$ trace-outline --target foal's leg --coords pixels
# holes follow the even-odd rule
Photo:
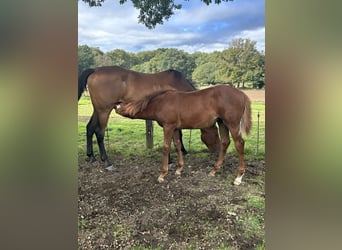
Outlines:
[[[214,176],[217,171],[221,168],[229,145],[230,144],[229,133],[227,126],[220,120],[218,122],[219,127],[219,131],[221,140],[220,150],[218,159],[210,173],[211,176]]]
[[[180,142],[181,148],[182,149],[180,149],[183,155],[184,156],[188,154],[188,153],[184,146],[182,138],[182,132],[181,130],[177,130],[178,132],[176,133],[180,134],[178,136]],[[170,167],[173,164],[170,154],[169,153],[168,159],[168,163]]]
[[[175,130],[173,135],[173,139],[174,145],[176,149],[178,158],[178,168],[176,170],[176,175],[180,175],[183,167],[184,165],[181,141],[180,137],[181,135],[182,134],[178,132],[181,130]]]
[[[161,173],[159,177],[158,178],[158,182],[160,183],[164,181],[164,178],[167,173],[168,169],[168,156],[170,152],[170,146],[172,138],[173,132],[174,132],[174,128],[166,125],[163,126],[164,133],[164,137],[163,154],[163,164]]]
[[[185,149],[182,138],[183,137],[182,132],[182,130],[179,130],[179,138],[181,146],[181,152],[182,152],[184,156],[188,154],[188,151]]]
[[[234,181],[234,185],[240,185],[242,181],[242,176],[243,176],[245,172],[244,157],[244,141],[240,133],[239,132],[239,126],[237,126],[235,127],[230,129],[235,145],[235,147],[239,155],[239,165],[238,172],[237,176]]]
[[[98,114],[99,120],[98,125],[95,130],[95,132],[97,139],[98,144],[100,152],[101,160],[104,161],[105,168],[110,171],[114,170],[112,164],[108,159],[104,145],[104,140],[105,130],[109,118],[110,110],[109,111],[105,111],[101,112]]]

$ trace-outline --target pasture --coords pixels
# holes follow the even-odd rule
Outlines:
[[[133,120],[119,116],[113,111],[110,117],[105,142],[109,159],[112,161],[115,171],[111,172],[105,171],[102,164],[91,164],[86,161],[86,125],[92,112],[92,106],[88,96],[83,95],[78,104],[78,150],[79,164],[78,241],[80,249],[265,249],[264,223],[265,201],[264,181],[265,177],[265,103],[263,90],[251,90],[246,92],[252,100],[253,124],[251,135],[245,139],[245,153],[246,173],[240,186],[233,186],[232,182],[237,172],[238,160],[233,141],[229,147],[222,169],[213,177],[208,175],[218,156],[209,153],[205,145],[201,142],[199,130],[183,130],[183,138],[184,144],[189,153],[185,158],[185,165],[181,177],[175,175],[175,167],[170,168],[163,184],[156,182],[162,163],[162,150],[163,134],[162,129],[154,122],[154,149],[146,149],[145,128],[145,120]],[[97,143],[94,136],[94,148],[97,159],[99,160]],[[258,111],[259,113],[259,141],[257,149],[257,135]],[[176,155],[173,149],[171,156],[176,163]]]

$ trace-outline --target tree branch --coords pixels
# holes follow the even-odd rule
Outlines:
[[[174,14],[174,10],[181,9],[183,5],[179,4],[175,4],[173,0],[130,0],[135,8],[137,8],[140,12],[138,18],[138,22],[144,24],[147,28],[152,29],[158,24],[163,24],[164,19],[167,20]],[[107,0],[80,0],[89,4],[90,7],[97,7],[101,6]],[[219,4],[222,2],[234,1],[232,0],[214,0],[214,4]],[[212,4],[213,0],[200,0],[207,5]],[[119,0],[119,4],[123,4],[127,2],[127,0]],[[186,1],[191,1],[189,0],[183,0]]]

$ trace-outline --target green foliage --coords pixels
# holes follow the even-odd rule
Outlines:
[[[252,87],[256,87],[260,82],[264,82],[264,55],[256,49],[256,42],[249,39],[243,39],[239,38],[232,41],[228,49],[222,51],[221,56],[221,60],[219,60],[219,69],[221,74],[226,77],[239,88],[246,88],[245,83],[248,82],[252,83]]]
[[[161,53],[157,53],[156,56],[152,58],[149,62],[150,66],[148,67],[151,69],[150,73],[153,73],[163,71],[169,69],[174,69],[179,71],[183,73],[187,78],[191,79],[191,74],[195,67],[195,63],[193,59],[190,57],[188,53],[181,50],[175,49],[166,49]]]
[[[83,70],[92,66],[93,66],[94,62],[94,56],[92,53],[92,49],[86,45],[80,45],[82,46],[78,46],[78,74],[80,74]]]
[[[206,83],[210,84],[215,83],[215,77],[216,63],[212,62],[208,62],[197,66],[192,75],[193,80],[200,84],[206,84]]]
[[[150,0],[146,1],[136,0],[131,0],[134,7],[139,10],[138,22],[143,24],[150,29],[154,28],[158,24],[163,24],[164,19],[167,20],[174,14],[174,10],[181,9],[183,5],[179,4],[175,4],[175,0]],[[90,7],[102,6],[102,3],[106,0],[81,0],[84,2],[88,3]],[[223,2],[233,1],[231,0],[215,0],[214,3],[219,4]],[[212,0],[200,0],[208,5],[212,3]],[[124,4],[128,0],[119,0],[119,4]]]
[[[209,84],[226,83],[233,84],[239,88],[262,88],[265,84],[265,56],[263,52],[259,52],[256,48],[256,42],[248,39],[237,39],[232,41],[228,48],[221,52],[217,51],[210,53],[197,52],[190,54],[182,50],[171,48],[161,48],[151,51],[145,51],[137,53],[130,53],[123,50],[117,49],[104,53],[98,48],[93,48],[86,45],[82,45],[78,47],[78,68],[80,72],[86,68],[91,67],[117,65],[122,67],[140,72],[149,73],[154,73],[170,69],[174,69],[180,71],[189,79],[201,84]]]
[[[135,54],[126,52],[126,51],[118,49],[106,53],[106,54],[111,60],[111,65],[115,65],[123,67],[129,69],[135,65],[137,64],[137,57]]]

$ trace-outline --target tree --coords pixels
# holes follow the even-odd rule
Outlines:
[[[134,7],[140,11],[138,18],[138,22],[143,24],[150,29],[154,28],[158,24],[163,24],[164,20],[168,20],[174,13],[174,9],[175,10],[183,8],[181,4],[175,4],[175,0],[130,0],[133,4]],[[90,7],[102,6],[102,4],[106,0],[81,0],[84,2],[88,3]],[[214,0],[214,4],[219,4],[222,2],[234,1],[232,0]],[[200,0],[208,5],[212,4],[213,0]],[[128,0],[119,0],[119,4],[124,4]],[[190,0],[183,0],[188,1]]]
[[[92,50],[89,46],[85,45],[80,45],[82,46],[78,46],[78,74],[79,74],[85,69],[91,67],[95,66],[94,65],[95,60],[94,59],[94,53],[93,55]]]
[[[157,51],[158,50],[155,50],[151,51],[142,51],[137,53],[136,56],[137,60],[137,64],[142,64],[149,61],[150,60],[156,55]]]
[[[214,84],[215,82],[215,76],[216,64],[213,62],[209,62],[202,64],[195,69],[192,74],[192,79],[196,82],[200,84]]]
[[[237,87],[240,88],[240,83],[244,89],[246,82],[250,82],[254,83],[260,80],[260,78],[264,73],[264,61],[263,57],[260,52],[256,48],[256,42],[249,39],[243,39],[239,38],[234,40],[230,43],[230,47],[222,52],[222,60],[219,67],[222,71],[222,74],[225,74],[229,80],[236,84]]]
[[[191,79],[192,73],[196,66],[194,60],[188,53],[177,49],[169,48],[167,49],[158,49],[155,57],[152,58],[148,63],[144,65],[144,68],[149,70],[148,73],[153,73],[162,71],[170,69],[178,70],[184,74],[186,78]]]
[[[265,85],[265,57],[264,53],[259,53],[259,55],[256,61],[255,68],[256,69],[252,72],[254,73],[252,76],[253,88],[263,88]]]
[[[135,55],[135,54],[127,52],[123,50],[119,49],[116,49],[112,51],[106,53],[107,56],[111,58],[111,64],[123,67],[127,69],[129,69],[133,66],[137,64],[137,59]]]

